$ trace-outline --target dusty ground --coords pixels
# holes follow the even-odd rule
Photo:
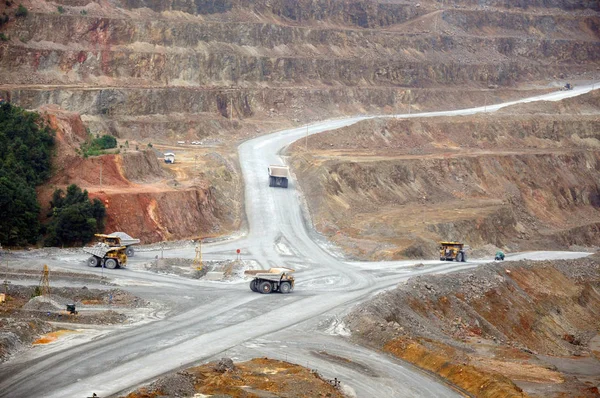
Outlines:
[[[520,396],[559,397],[566,396],[599,397],[600,365],[597,340],[600,333],[600,258],[597,254],[589,258],[573,261],[500,263],[454,274],[413,278],[396,289],[379,295],[369,302],[360,305],[346,317],[345,322],[357,341],[389,352],[422,368],[436,373],[478,397]]]
[[[198,394],[205,396],[241,398],[251,398],[284,397],[294,398],[331,397],[343,397],[344,395],[335,387],[335,383],[322,378],[318,373],[297,365],[282,361],[278,361],[265,358],[258,358],[242,363],[233,363],[229,358],[224,358],[219,361],[188,369],[170,375],[164,376],[147,387],[143,387],[125,396],[125,398],[150,398],[166,396],[194,396]]]
[[[244,271],[251,269],[256,269],[257,265],[254,261],[234,260],[203,260],[201,265],[190,258],[158,258],[153,261],[145,264],[145,269],[153,272],[160,273],[174,274],[193,279],[199,279],[205,277],[209,272],[218,273],[222,273],[222,277],[218,276],[213,280],[226,281],[230,281],[242,279],[249,279],[250,277],[244,275]]]
[[[9,287],[6,301],[0,305],[0,361],[6,361],[12,356],[34,344],[48,344],[56,340],[60,334],[69,333],[64,324],[72,324],[75,330],[79,324],[96,324],[100,325],[119,324],[128,322],[128,316],[122,313],[122,309],[140,308],[148,305],[148,303],[120,289],[109,289],[105,290],[84,288],[51,288],[49,295],[34,296],[36,287],[18,284],[14,282],[15,275],[11,275],[13,282]],[[66,311],[66,304],[76,304],[77,314],[71,314]],[[77,279],[77,275],[63,273],[60,277]],[[30,273],[26,272],[19,273],[21,277],[28,278]]]
[[[598,134],[599,92],[555,103],[545,103],[514,106],[502,113],[448,118],[395,120],[379,119],[364,121],[355,125],[310,137],[307,152],[303,141],[292,145],[289,160],[305,195],[315,227],[351,255],[365,259],[435,258],[439,240],[460,240],[471,246],[475,253],[483,248],[491,255],[497,247],[509,252],[536,249],[568,249],[575,246],[599,246],[600,205],[597,166],[600,156],[600,138]]]

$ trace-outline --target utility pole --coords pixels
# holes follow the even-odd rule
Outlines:
[[[100,188],[102,188],[102,178],[103,168],[103,164],[102,157],[99,157],[100,161]]]
[[[47,265],[44,265],[43,271],[39,286],[40,290],[40,294],[45,297],[47,297],[50,295],[49,276],[49,269]]]
[[[232,119],[233,108],[232,103],[232,97],[230,97],[230,116],[229,118],[231,122]],[[233,96],[233,91],[232,94]]]
[[[199,242],[195,249],[196,255],[193,263],[195,264],[196,270],[202,270],[203,266],[202,257],[202,238],[200,238],[198,242]]]

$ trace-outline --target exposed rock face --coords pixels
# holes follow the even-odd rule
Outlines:
[[[503,87],[530,80],[594,71],[600,57],[598,2],[544,1],[487,1],[484,8],[470,1],[454,2],[452,7],[427,0],[420,3],[328,0],[314,1],[150,1],[124,0],[114,5],[72,0],[62,2],[62,14],[47,3],[32,1],[27,18],[13,18],[0,29],[11,39],[0,43],[0,78],[13,102],[34,109],[50,102],[70,111],[99,116],[89,122],[93,134],[108,126],[115,135],[162,138],[159,131],[165,126],[178,137],[186,127],[174,113],[185,115],[189,125],[198,120],[224,124],[216,128],[194,129],[193,136],[201,138],[230,127],[221,122],[230,117],[240,120],[269,116],[274,105],[280,115],[301,120],[349,113],[405,111],[409,105],[423,109],[437,101],[422,88],[446,86],[466,90],[481,98],[480,89],[491,85]],[[452,106],[468,106],[468,100],[463,96],[453,98]],[[168,115],[162,120],[146,120],[157,115]],[[316,105],[323,108],[320,113],[310,109]]]
[[[368,258],[436,257],[435,240],[460,240],[475,248],[489,244],[515,249],[566,249],[573,245],[594,246],[599,245],[600,199],[599,171],[600,159],[600,125],[598,121],[598,92],[556,104],[539,104],[535,115],[533,104],[508,110],[506,114],[444,119],[372,120],[310,138],[309,153],[304,151],[304,143],[294,145],[292,161],[317,228],[356,256]],[[570,112],[583,112],[577,116]]]
[[[599,1],[575,2],[568,0],[504,0],[439,2],[427,0],[418,2],[354,0],[265,0],[181,1],[121,0],[113,3],[82,0],[61,0],[59,4],[33,0],[23,2],[29,11],[26,17],[15,17],[17,5],[0,4],[0,11],[8,14],[9,22],[0,24],[0,96],[31,110],[50,105],[79,114],[90,134],[111,134],[123,140],[137,141],[140,145],[155,144],[172,145],[181,140],[229,143],[282,126],[294,125],[336,116],[361,113],[382,114],[434,109],[452,109],[490,103],[556,89],[534,81],[589,79],[598,74],[600,59]],[[64,185],[73,179],[90,184],[90,192],[100,191],[97,167],[107,167],[114,177],[114,186],[125,187],[133,180],[146,182],[153,179],[148,173],[159,173],[159,169],[150,167],[144,176],[139,174],[126,159],[81,161],[72,149],[71,158],[80,168],[67,170],[53,182]],[[239,190],[235,174],[229,181],[211,182],[204,188],[215,187],[216,203],[226,203],[227,191]],[[484,213],[506,220],[507,235],[515,225],[514,210],[493,203]],[[158,235],[181,237],[170,226]],[[195,195],[177,193],[185,203],[193,203]],[[242,213],[241,202],[236,199],[233,219]],[[198,201],[217,211],[205,202],[208,192],[202,192]],[[191,211],[204,220],[210,220],[208,213]],[[135,192],[140,195],[155,195],[151,189]],[[476,166],[465,161],[457,169]],[[449,227],[440,224],[432,234]]]

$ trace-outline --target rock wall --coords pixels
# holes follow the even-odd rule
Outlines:
[[[152,126],[141,118],[176,113],[218,128],[194,129],[198,138],[233,129],[223,122],[230,117],[241,122],[241,128],[255,129],[250,119],[270,117],[274,108],[282,119],[307,120],[361,112],[376,113],[406,110],[409,105],[418,109],[464,106],[483,97],[480,89],[495,85],[502,89],[526,82],[594,73],[600,60],[598,2],[542,1],[527,4],[520,1],[453,2],[452,6],[431,2],[411,3],[325,0],[313,1],[150,1],[126,0],[113,4],[63,0],[61,13],[50,3],[30,1],[28,17],[14,18],[15,7],[2,6],[11,19],[0,28],[8,40],[0,42],[0,87],[13,102],[32,109],[51,103],[87,116],[98,115],[90,127],[95,134],[103,128],[120,137],[160,137],[161,126]],[[438,97],[436,93],[421,92],[423,88],[441,87],[470,94]],[[169,136],[180,136],[187,126],[168,119],[166,127]],[[511,94],[488,95],[491,104]],[[134,115],[139,119],[115,120],[117,115]],[[323,108],[318,111],[307,110],[315,104]]]

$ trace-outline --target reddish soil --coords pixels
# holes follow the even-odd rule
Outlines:
[[[70,184],[76,184],[89,192],[91,198],[99,198],[107,207],[106,232],[124,231],[146,243],[167,240],[225,235],[240,226],[240,193],[231,192],[239,177],[229,161],[224,157],[210,152],[199,155],[185,156],[185,152],[179,152],[178,162],[170,169],[157,158],[163,154],[152,150],[138,151],[121,148],[122,153],[83,158],[78,153],[80,145],[88,139],[88,135],[78,115],[47,107],[43,113],[56,131],[57,154],[53,160],[54,173],[49,182],[38,189],[38,197],[43,209],[42,214],[46,214],[54,190],[60,188],[64,190]],[[203,173],[198,172],[198,166],[202,166]],[[133,148],[138,144],[126,144]],[[227,202],[222,199],[229,198]]]
[[[155,382],[150,386],[142,388],[129,394],[124,398],[152,398],[164,396],[192,396],[199,393],[203,396],[225,396],[235,398],[285,397],[293,398],[334,397],[341,398],[345,396],[316,373],[305,368],[291,363],[263,358],[256,358],[246,362],[234,364],[231,360],[223,359],[217,363],[209,363],[198,367],[190,368],[176,374],[165,376]]]

